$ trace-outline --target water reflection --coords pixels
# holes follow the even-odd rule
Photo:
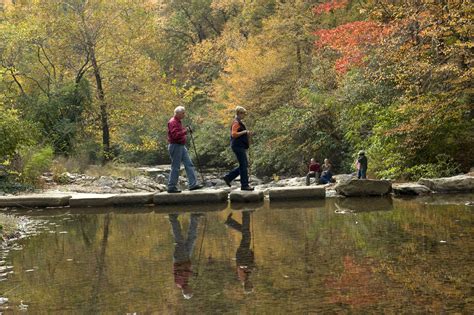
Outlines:
[[[198,225],[201,214],[192,213],[190,216],[190,223],[188,229],[186,238],[183,236],[182,231],[181,223],[178,218],[179,214],[174,213],[169,215],[169,221],[171,225],[175,244],[173,256],[173,269],[174,281],[177,287],[181,289],[184,299],[190,299],[193,295],[193,291],[189,283],[190,277],[193,275],[191,258],[193,253],[197,237]]]
[[[125,209],[95,212],[91,209],[80,213],[58,215],[44,212],[42,217],[30,215],[31,220],[45,220],[45,232],[20,241],[22,250],[9,252],[4,259],[4,266],[13,266],[13,273],[0,283],[1,296],[9,299],[8,306],[18,311],[22,300],[31,314],[127,314],[250,314],[285,313],[308,314],[451,313],[474,314],[474,303],[472,299],[474,219],[471,207],[460,205],[437,205],[421,203],[416,200],[395,199],[391,201],[382,198],[333,199],[288,203],[266,203],[253,212],[252,205],[246,204],[242,213],[228,207],[223,211],[210,211],[214,208],[201,205],[191,210],[187,206],[176,209],[137,209],[137,213],[123,213]],[[338,207],[355,211],[349,215],[336,214]],[[205,216],[195,215],[204,210]],[[259,294],[245,294],[253,291]]]
[[[242,223],[240,223],[233,218],[233,213],[229,214],[225,222],[226,225],[236,231],[241,232],[241,240],[236,252],[236,268],[238,277],[243,287],[245,293],[249,293],[253,292],[253,284],[251,280],[251,275],[254,268],[255,267],[254,252],[251,248],[251,243],[252,237],[250,228],[251,224],[251,213],[254,211],[241,211]]]
[[[346,213],[360,212],[383,211],[388,211],[393,210],[393,203],[391,197],[372,197],[368,203],[367,198],[356,198],[339,198],[335,199],[335,205],[337,209],[335,212],[343,214]]]

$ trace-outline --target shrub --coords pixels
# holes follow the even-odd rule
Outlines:
[[[41,174],[49,170],[52,164],[53,158],[53,150],[51,146],[46,146],[41,148],[31,147],[23,149],[21,153],[21,159],[23,165],[21,175],[21,179],[23,183],[28,184],[35,186],[40,185],[39,178]]]
[[[10,159],[21,145],[29,145],[35,142],[33,135],[35,134],[35,129],[33,125],[27,121],[21,121],[18,111],[14,110],[6,109],[0,104],[0,163]]]
[[[459,172],[461,166],[457,163],[449,156],[444,154],[441,154],[436,157],[438,162],[434,163],[429,163],[416,165],[405,170],[403,175],[408,179],[413,180],[417,180],[422,177],[426,178],[447,177],[455,175]]]

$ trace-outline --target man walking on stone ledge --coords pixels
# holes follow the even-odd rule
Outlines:
[[[188,181],[189,190],[194,190],[202,188],[204,186],[197,183],[195,169],[194,171],[194,166],[190,158],[186,146],[185,148],[186,140],[186,133],[192,133],[191,127],[183,127],[181,121],[185,116],[185,108],[182,106],[177,106],[174,111],[174,116],[168,121],[168,141],[169,143],[168,148],[171,160],[171,169],[168,182],[168,193],[179,193],[181,192],[177,187],[181,162],[184,165]]]

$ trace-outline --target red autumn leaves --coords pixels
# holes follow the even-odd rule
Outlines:
[[[357,21],[340,25],[331,29],[320,29],[314,32],[317,37],[315,44],[317,50],[328,48],[337,52],[341,55],[335,62],[334,66],[337,72],[342,74],[348,71],[352,66],[359,66],[363,63],[363,59],[366,53],[366,49],[371,45],[378,43],[383,37],[389,34],[391,28],[373,21]],[[335,9],[345,8],[348,2],[347,0],[341,0],[339,1],[330,1],[317,6],[312,10],[317,14],[321,14],[330,12]]]

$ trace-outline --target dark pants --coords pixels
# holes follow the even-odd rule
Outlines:
[[[242,147],[233,147],[232,149],[237,158],[238,162],[239,162],[239,166],[231,171],[227,174],[225,176],[229,181],[233,181],[236,177],[240,175],[241,187],[248,187],[249,185],[248,170],[248,162],[246,149]]]
[[[362,169],[362,168],[358,170],[358,179],[366,179],[366,173],[367,169]]]
[[[306,176],[306,185],[309,186],[310,184],[310,178],[314,177],[315,179],[315,183],[317,184],[319,180],[319,172],[309,172]]]

